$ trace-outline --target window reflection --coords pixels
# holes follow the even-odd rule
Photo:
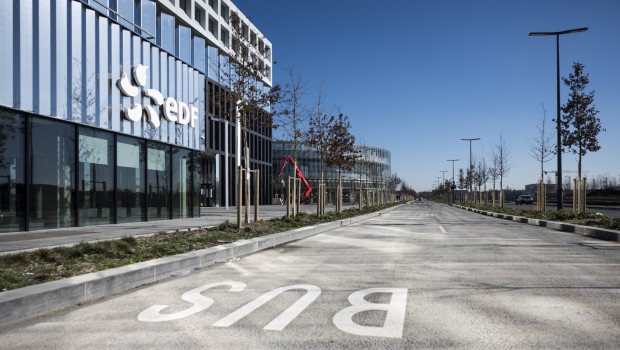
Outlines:
[[[175,20],[174,16],[161,12],[159,18],[160,24],[158,28],[158,44],[165,50],[171,53],[175,53]]]
[[[204,39],[199,37],[193,37],[193,58],[192,62],[195,68],[199,70],[201,73],[206,74],[206,57],[205,52],[206,48]]]
[[[151,41],[156,42],[156,30],[157,32],[156,23],[156,5],[154,1],[150,0],[142,0],[141,9],[141,28],[147,32],[142,34]]]
[[[117,141],[117,223],[141,221],[146,220],[145,195],[145,180],[144,176],[145,164],[145,149],[144,142],[136,139],[118,135]]]
[[[73,202],[75,177],[75,146],[74,125],[60,123],[42,118],[32,118],[31,144],[32,174],[30,219],[29,226],[31,230],[38,229],[70,227],[75,225],[75,214]]]
[[[113,161],[114,149],[114,144],[112,135],[106,132],[98,131],[94,129],[80,128],[78,142],[78,158],[79,162],[78,185],[79,226],[83,226],[114,223],[114,217],[112,209],[114,186],[114,165]]]
[[[191,54],[192,56],[191,47],[191,29],[182,25],[179,25],[177,31],[178,35],[177,36],[177,53],[176,51],[177,56],[186,62],[191,64]]]
[[[26,158],[24,150],[25,148],[25,117],[8,112],[2,112],[0,115],[0,232],[8,232],[25,230],[25,162]]]
[[[170,216],[170,164],[170,147],[161,144],[149,142],[147,145],[147,202],[148,220],[159,219],[168,219]]]
[[[172,147],[172,166],[173,171],[172,182],[173,186],[172,199],[173,199],[172,214],[172,218],[182,218],[191,217],[192,171],[192,164],[191,153],[189,150]]]
[[[120,16],[118,20],[120,24],[130,29],[131,30],[135,30],[133,25],[134,21],[134,1],[130,0],[121,0],[117,2],[117,11]]]

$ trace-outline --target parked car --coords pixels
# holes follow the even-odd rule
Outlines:
[[[519,196],[518,196],[515,202],[518,205],[528,204],[529,205],[533,204],[533,199],[531,195],[521,195]]]

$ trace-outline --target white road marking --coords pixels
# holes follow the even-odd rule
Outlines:
[[[348,298],[351,306],[340,311],[334,316],[333,321],[336,327],[343,331],[354,335],[384,337],[391,338],[402,338],[406,310],[407,294],[408,290],[405,288],[370,288],[352,293]],[[359,325],[353,321],[353,316],[361,312],[372,310],[388,311],[384,323],[381,327]],[[365,300],[364,297],[374,293],[391,293],[392,297],[389,304],[381,304],[371,303]]]
[[[203,311],[210,307],[215,301],[211,298],[203,295],[200,293],[208,289],[220,286],[230,286],[229,291],[235,292],[239,292],[245,289],[246,284],[242,282],[232,281],[227,281],[225,282],[214,283],[195,288],[185,293],[180,297],[185,301],[189,302],[193,304],[193,306],[187,309],[177,312],[169,314],[161,314],[162,310],[166,309],[169,305],[154,305],[141,312],[138,316],[138,320],[145,322],[160,322],[180,319]]]
[[[444,227],[440,225],[441,226],[438,226],[441,232],[443,233],[447,233],[447,232],[444,228]]]
[[[228,327],[257,309],[283,292],[298,289],[304,289],[308,292],[262,329],[281,331],[308,306],[321,294],[321,290],[318,286],[304,284],[302,285],[293,285],[279,288],[266,293],[245,305],[211,325],[217,327]]]

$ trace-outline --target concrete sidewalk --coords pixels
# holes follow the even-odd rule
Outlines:
[[[22,232],[0,233],[0,254],[41,248],[76,244],[82,242],[114,239],[126,236],[136,236],[153,234],[164,232],[212,227],[221,224],[227,220],[236,224],[237,213],[235,207],[202,207],[200,218],[194,218],[140,222],[68,228]],[[259,219],[263,220],[282,217],[286,215],[286,205],[267,205],[259,207]],[[310,213],[316,213],[316,205],[301,205],[300,211]],[[336,206],[327,206],[326,211],[334,211]],[[249,219],[253,219],[254,212],[252,207]],[[355,207],[345,205],[344,209]]]

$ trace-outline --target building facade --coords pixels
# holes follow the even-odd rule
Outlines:
[[[387,191],[387,184],[391,175],[391,152],[385,149],[364,145],[355,145],[360,155],[352,171],[341,171],[336,168],[324,166],[321,170],[321,159],[316,149],[303,145],[297,145],[296,158],[297,165],[313,189],[312,193],[316,194],[317,185],[321,178],[321,171],[328,192],[327,197],[328,202],[334,202],[336,187],[340,179],[342,180],[344,201],[352,203],[357,201],[360,188],[369,188],[381,192]],[[288,141],[274,141],[273,146],[274,192],[274,198],[279,198],[285,191],[286,180],[289,176],[293,176],[293,167],[288,164],[281,176],[277,176],[281,168],[284,158],[288,155],[295,158],[293,143]]]
[[[253,56],[262,63],[261,88],[268,89],[271,84],[271,44],[228,0],[3,0],[1,13],[0,96],[0,232],[24,231],[65,227],[195,217],[200,215],[200,206],[235,205],[235,119],[215,107],[216,92],[227,89],[223,77],[229,76],[235,43],[228,20],[233,11],[239,13]],[[271,174],[271,129],[251,126],[252,167]],[[269,178],[262,180],[264,188],[269,189]],[[268,202],[268,194],[261,201]]]

